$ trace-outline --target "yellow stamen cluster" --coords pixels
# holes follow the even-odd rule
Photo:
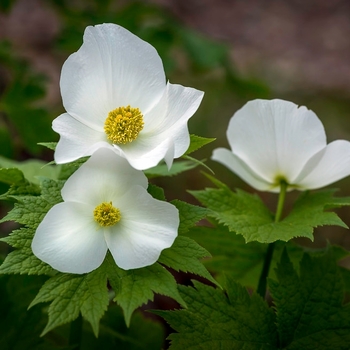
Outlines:
[[[121,218],[121,214],[119,209],[115,208],[112,204],[112,202],[106,203],[108,202],[103,202],[95,208],[93,212],[94,218],[94,219],[100,226],[105,227],[112,226],[119,222]]]
[[[107,137],[112,143],[117,144],[126,144],[131,142],[135,140],[138,136],[139,132],[143,129],[144,125],[143,116],[139,108],[133,108],[129,106],[125,107],[119,107],[109,112],[108,116],[105,121],[104,128]]]

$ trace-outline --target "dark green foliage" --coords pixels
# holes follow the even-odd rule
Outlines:
[[[270,243],[279,240],[288,241],[296,237],[306,237],[313,240],[313,231],[315,227],[326,225],[335,225],[347,227],[341,219],[333,212],[325,211],[325,209],[335,208],[344,205],[350,205],[348,198],[340,199],[333,197],[334,190],[324,190],[316,192],[303,192],[298,199],[290,213],[282,220],[276,223],[272,214],[257,195],[250,194],[241,190],[233,192],[226,186],[220,185],[219,189],[208,188],[204,190],[191,192],[201,203],[211,210],[209,216],[215,218],[218,222],[227,226],[230,230],[242,235],[246,242],[257,241],[263,243]]]
[[[305,253],[300,263],[300,271],[298,275],[285,249],[276,268],[276,280],[270,280],[271,295],[273,299],[275,312],[256,294],[249,295],[245,289],[230,278],[226,279],[225,294],[220,290],[194,282],[195,289],[191,287],[180,287],[181,295],[188,306],[186,310],[168,311],[155,312],[165,318],[177,333],[171,334],[171,349],[281,349],[328,349],[343,350],[348,349],[350,338],[350,311],[349,304],[343,305],[344,293],[342,278],[332,250],[314,257]]]
[[[250,297],[246,290],[228,278],[226,286],[226,293],[218,289],[194,282],[195,289],[191,287],[180,287],[181,294],[188,306],[187,310],[173,311],[157,311],[156,313],[165,318],[178,333],[170,334],[171,344],[170,349],[245,349],[249,350],[260,349],[272,350],[277,348],[277,335],[274,323],[275,317],[272,311],[263,300],[256,294]]]

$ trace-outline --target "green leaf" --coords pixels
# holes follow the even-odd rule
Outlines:
[[[262,268],[262,264],[266,251],[266,245],[255,242],[245,243],[244,238],[241,236],[229,231],[227,227],[220,225],[216,227],[197,226],[191,229],[186,235],[192,238],[211,253],[212,257],[203,261],[208,270],[214,273],[219,282],[222,282],[225,275],[229,276],[236,281],[246,286],[256,287]]]
[[[61,180],[66,180],[83,164],[90,158],[88,157],[83,157],[73,162],[65,164],[62,164],[61,171],[60,171],[58,179]]]
[[[208,170],[213,174],[214,174],[214,171],[210,168],[204,163],[206,160],[207,159],[199,160],[188,155],[184,155],[183,158],[184,159],[191,161],[198,166],[202,166]]]
[[[14,184],[24,184],[27,182],[26,181],[23,174],[19,169],[15,168],[0,168],[0,182],[6,183],[11,185]]]
[[[40,188],[38,185],[31,183],[24,178],[23,172],[16,168],[0,168],[0,182],[6,183],[11,185],[7,192],[1,195],[0,196],[0,200],[5,200],[14,201],[14,196],[29,195],[33,195],[35,196],[40,194]]]
[[[252,288],[256,288],[261,274],[263,263],[267,248],[267,244],[261,244],[257,242],[252,242],[246,243],[242,236],[229,231],[228,228],[222,225],[212,227],[202,226],[194,227],[186,234],[192,238],[211,253],[212,257],[204,260],[203,262],[207,269],[212,272],[217,280],[221,283],[226,275],[243,285]],[[304,249],[291,242],[286,243],[282,242],[276,242],[273,258],[270,269],[269,276],[274,277],[274,271],[273,267],[277,264],[284,248],[286,248],[293,261],[294,265],[297,266],[303,254]]]
[[[7,243],[16,249],[9,253],[0,267],[0,273],[7,274],[47,274],[51,275],[55,272],[51,267],[40,260],[34,255],[31,249],[31,243],[37,227],[43,219],[50,208],[54,205],[62,201],[60,192],[63,182],[61,181],[57,182],[53,180],[41,178],[41,196],[14,196],[13,198],[17,200],[13,208],[0,222],[14,221],[25,226],[18,230],[13,231],[10,235],[0,240]]]
[[[206,257],[210,257],[210,253],[206,250],[200,246],[194,241],[187,237],[182,236],[178,236],[173,244],[171,248],[163,250],[158,262],[163,264],[177,271],[189,272],[205,278],[217,285],[219,284],[216,281],[207,270],[202,263],[198,260]]]
[[[164,201],[166,200],[163,188],[160,187],[153,184],[149,183],[147,190],[149,194],[150,194],[156,199]]]
[[[213,217],[221,223],[228,226],[230,230],[235,231],[235,232],[244,236],[246,242],[257,240],[264,243],[264,242],[270,240],[268,236],[266,237],[265,231],[269,234],[273,225],[273,216],[263,203],[260,198],[256,195],[249,194],[243,191],[239,190],[235,193],[226,188],[216,189],[209,188],[201,191],[190,191],[203,205],[205,205],[212,211],[208,214]],[[269,229],[264,230],[265,226]]]
[[[155,313],[163,317],[177,333],[170,335],[171,343],[170,350],[185,349],[227,349],[272,350],[277,349],[277,334],[274,322],[275,317],[273,312],[261,297],[255,294],[250,297],[245,288],[228,278],[226,285],[226,294],[221,290],[193,281],[195,288],[179,286],[183,298],[188,306],[187,310],[167,311],[156,311]]]
[[[110,275],[110,281],[112,286],[115,291],[116,295],[114,299],[123,309],[126,323],[129,327],[131,316],[134,310],[148,301],[153,301],[154,292],[156,293],[170,297],[177,301],[180,304],[184,306],[186,305],[178,291],[176,282],[173,276],[164,267],[157,263],[153,264],[153,265],[138,269],[127,270],[115,269],[115,274],[113,279]]]
[[[37,144],[40,145],[49,149],[55,151],[57,144],[57,142],[42,142]]]
[[[278,332],[281,346],[289,350],[295,349],[348,349],[350,341],[350,304],[342,306],[344,295],[342,278],[331,251],[321,257],[315,257],[305,254],[300,264],[300,275],[297,274],[286,252],[282,254],[280,262],[277,267],[276,272],[277,281],[271,280],[269,282],[271,293],[276,307]]]
[[[5,261],[1,264],[0,269],[0,274],[17,274],[40,275],[51,275],[55,272],[51,267],[43,262],[33,255],[31,248],[31,243],[35,232],[36,231],[30,228],[21,228],[21,229],[14,231],[7,237],[1,239],[1,241],[5,242],[17,249],[11,252],[6,256]]]
[[[13,221],[17,222],[17,223],[26,225],[27,227],[36,229],[36,228],[52,205],[45,200],[40,196],[19,196],[14,197],[18,202],[14,206],[14,207],[0,222]]]
[[[176,206],[179,211],[180,220],[179,235],[185,233],[199,221],[203,219],[208,215],[209,211],[205,208],[194,205],[178,200],[174,200],[170,202]]]
[[[206,138],[191,134],[190,137],[190,145],[184,155],[187,155],[194,152],[195,151],[212,142],[216,140],[215,138]]]
[[[195,163],[191,161],[176,161],[176,163],[175,161],[170,169],[169,170],[166,164],[161,164],[149,169],[144,171],[144,172],[149,179],[157,177],[166,176],[174,176],[186,171],[190,170],[196,167],[198,164]]]
[[[44,284],[35,298],[30,305],[30,307],[43,302],[51,302],[48,311],[49,318],[48,323],[42,333],[42,336],[56,327],[74,320],[78,317],[80,312],[85,319],[90,322],[96,337],[98,336],[99,322],[107,308],[109,301],[107,285],[107,276],[103,265],[99,268],[90,273],[81,275],[59,273],[51,278]]]
[[[222,187],[218,189],[209,188],[201,191],[192,191],[191,193],[204,205],[208,207],[211,211],[210,215],[221,223],[228,226],[230,230],[242,235],[246,242],[257,241],[263,243],[270,243],[278,240],[287,241],[296,237],[306,237],[313,240],[313,229],[318,226],[327,225],[335,225],[347,227],[339,217],[333,212],[326,212],[323,210],[342,205],[348,205],[347,202],[340,202],[337,198],[333,198],[334,190],[325,190],[313,193],[307,192],[302,193],[295,203],[293,208],[289,215],[276,224],[272,214],[257,195],[253,195],[240,190],[233,192],[226,187]]]
[[[18,169],[18,174],[12,174],[15,176],[13,181],[6,183],[12,184],[22,182],[20,178],[20,172],[22,172],[24,177],[30,182],[35,184],[39,184],[39,177],[47,177],[56,180],[60,171],[61,166],[59,165],[53,166],[49,165],[45,162],[40,160],[32,159],[21,162],[16,161],[8,159],[4,157],[0,156],[0,168],[5,168],[12,171]],[[0,169],[0,181],[3,181],[1,177],[1,170],[5,169]]]
[[[41,198],[53,205],[57,204],[63,201],[62,197],[61,196],[61,190],[64,184],[64,181],[54,181],[50,179],[46,178],[41,178]]]
[[[178,236],[173,245],[169,248],[164,250],[159,258],[159,262],[177,271],[190,272],[206,278],[216,285],[217,283],[199,260],[206,257],[210,257],[210,253],[188,237]],[[171,203],[177,207],[179,211],[180,221],[178,232],[181,234],[185,233],[199,221],[206,217],[208,209],[197,206],[178,200],[173,200]]]

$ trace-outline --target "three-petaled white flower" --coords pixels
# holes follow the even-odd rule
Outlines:
[[[37,228],[32,244],[32,250],[37,257],[59,271],[78,274],[90,272],[100,266],[109,250],[118,266],[124,269],[134,269],[150,265],[156,262],[162,250],[171,246],[176,238],[179,224],[179,214],[177,209],[169,203],[154,199],[147,191],[148,182],[146,177],[143,173],[132,168],[125,159],[106,148],[100,148],[66,181],[61,193],[64,201],[52,207]]]
[[[104,24],[91,27],[87,27],[84,34],[83,44],[78,51],[70,56],[63,65],[60,83],[63,104],[67,112],[61,115],[53,121],[53,129],[61,135],[54,156],[56,163],[66,163],[91,154],[100,147],[109,147],[126,159],[136,169],[143,170],[155,166],[163,159],[170,168],[174,159],[184,154],[190,143],[187,122],[198,108],[203,97],[203,92],[192,88],[166,83],[162,62],[157,52],[152,46],[120,26],[113,24]]]
[[[304,107],[299,107],[291,102],[276,99],[271,101],[263,100],[250,101],[234,114],[230,121],[227,131],[227,137],[232,151],[222,148],[215,149],[211,158],[221,163],[230,169],[255,189],[263,191],[279,192],[281,181],[287,183],[289,189],[296,189],[300,190],[320,188],[350,175],[350,142],[342,140],[334,141],[327,145],[324,127],[314,112]]]

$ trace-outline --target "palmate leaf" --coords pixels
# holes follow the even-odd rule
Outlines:
[[[156,293],[170,297],[177,301],[180,305],[185,306],[186,305],[179,293],[177,288],[177,284],[171,273],[158,263],[139,269],[123,270],[115,266],[115,262],[107,258],[107,263],[109,266],[109,271],[108,275],[109,281],[116,294],[114,300],[120,305],[123,310],[126,323],[129,327],[132,314],[139,307],[149,301],[153,301],[154,293]]]
[[[250,194],[240,190],[233,192],[227,187],[221,184],[219,189],[208,188],[204,190],[190,192],[205,206],[212,211],[209,215],[214,218],[219,222],[227,226],[230,230],[242,235],[246,242],[257,241],[263,243],[270,243],[278,240],[287,241],[295,237],[306,237],[313,240],[313,229],[318,226],[327,225],[335,225],[347,227],[341,219],[333,212],[325,211],[325,209],[335,208],[344,205],[350,205],[350,200],[347,198],[341,200],[333,197],[335,190],[325,190],[312,193],[308,192],[303,192],[295,203],[293,208],[289,215],[279,222],[275,224],[273,215],[268,209],[257,195]]]
[[[344,297],[343,283],[339,269],[336,264],[334,255],[331,251],[321,257],[315,257],[305,254],[300,264],[300,275],[297,274],[286,252],[282,253],[281,260],[276,269],[277,280],[270,280],[269,283],[277,314],[277,324],[281,349],[295,350],[300,349],[321,349],[344,350],[349,348],[350,340],[350,304],[342,305]]]
[[[173,298],[181,305],[186,306],[178,291],[176,282],[173,276],[164,266],[166,266],[178,271],[190,272],[206,278],[214,283],[217,283],[198,260],[211,254],[189,238],[179,236],[171,248],[164,250],[160,261],[151,266],[139,269],[125,271],[119,268],[109,254],[102,265],[96,270],[88,274],[80,275],[59,273],[33,255],[31,248],[31,243],[37,227],[52,206],[62,201],[60,191],[64,182],[41,178],[41,194],[37,196],[14,196],[17,202],[10,212],[2,221],[15,221],[23,226],[2,240],[15,248],[6,258],[0,269],[0,273],[7,274],[45,274],[51,276],[43,286],[31,306],[44,302],[49,302],[48,314],[49,319],[43,335],[56,327],[72,321],[81,313],[84,318],[91,323],[94,332],[97,336],[99,323],[109,303],[107,284],[113,288],[115,295],[114,300],[122,307],[126,323],[130,324],[131,317],[135,309],[153,299],[155,292]],[[174,201],[180,213],[181,224],[178,232],[184,233],[207,214],[207,209],[195,206],[179,201]],[[151,186],[150,192],[156,191],[159,197],[163,197],[163,193],[158,193],[156,186]]]
[[[55,272],[51,267],[43,262],[33,255],[31,248],[31,243],[37,227],[48,211],[53,205],[62,201],[60,192],[63,182],[58,182],[48,179],[42,179],[40,196],[32,196],[28,195],[20,196],[12,196],[16,201],[14,207],[0,222],[10,221],[14,221],[25,226],[14,231],[7,237],[0,240],[7,243],[16,249],[8,254],[4,262],[0,267],[0,273],[7,274],[23,274],[36,275],[47,274],[51,275]]]
[[[226,286],[226,294],[220,290],[194,281],[195,288],[180,286],[181,295],[188,306],[187,310],[167,311],[155,311],[155,313],[163,317],[177,333],[170,335],[171,345],[170,350],[185,349],[193,350],[212,349],[227,349],[272,350],[277,349],[277,334],[275,324],[275,315],[262,298],[256,294],[249,296],[245,288],[236,283],[231,279],[227,279]]]
[[[180,286],[181,295],[189,307],[185,310],[167,311],[155,311],[165,319],[177,333],[170,335],[171,343],[170,350],[185,349],[247,349],[311,350],[315,349],[328,350],[344,350],[349,349],[350,339],[350,304],[343,305],[344,291],[340,270],[336,263],[339,256],[330,249],[325,253],[312,256],[305,253],[300,263],[300,272],[298,273],[288,256],[287,250],[283,251],[275,272],[276,280],[269,279],[270,292],[273,299],[274,308],[270,308],[255,292],[250,297],[245,289],[228,277],[224,294],[217,289],[194,282],[194,288]],[[276,314],[272,313],[275,308]]]
[[[49,320],[42,334],[45,334],[58,326],[65,324],[74,320],[81,314],[91,325],[94,333],[97,338],[99,330],[99,323],[109,304],[109,292],[107,287],[109,282],[115,293],[114,300],[122,307],[126,323],[129,327],[133,312],[140,306],[153,299],[155,292],[172,298],[185,307],[185,304],[178,291],[176,282],[173,276],[163,267],[158,263],[141,269],[129,270],[123,270],[116,266],[110,255],[108,254],[103,264],[97,269],[89,273],[80,275],[73,274],[59,273],[52,277],[43,285],[38,294],[29,307],[42,303],[50,302],[48,313]]]
[[[59,273],[49,279],[43,286],[31,304],[30,307],[43,302],[51,302],[48,311],[49,321],[42,333],[43,335],[58,326],[74,320],[78,317],[80,312],[85,319],[91,323],[95,335],[98,335],[99,322],[107,308],[109,301],[107,285],[107,278],[106,271],[102,266],[100,268],[88,274],[81,275],[67,274]]]

